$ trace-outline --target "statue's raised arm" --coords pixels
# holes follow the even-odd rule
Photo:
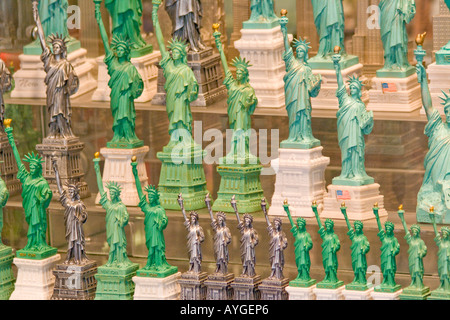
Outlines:
[[[13,128],[10,126],[12,121],[11,119],[6,119],[4,120],[5,130],[6,135],[7,133],[8,140],[12,148],[14,157],[18,166],[19,170],[24,170],[25,168],[24,164],[23,164],[14,139],[13,134]]]
[[[44,32],[40,18],[39,14],[39,10],[38,6],[39,4],[39,0],[32,0],[32,3],[33,17],[36,23],[37,27],[37,32],[40,43],[43,50],[47,47],[45,39],[45,35]]]
[[[161,54],[164,56],[167,52],[163,35],[159,21],[158,15],[158,11],[159,7],[161,4],[162,0],[152,0],[153,9],[152,10],[152,17],[154,29],[155,34]]]
[[[227,74],[229,72],[229,68],[226,56],[223,49],[223,45],[220,38],[221,38],[221,34],[219,31],[220,24],[216,23],[217,24],[213,24],[213,31],[214,29],[213,35],[215,39],[215,43],[220,55],[222,64],[224,69],[225,74]]]
[[[99,154],[97,151],[94,156],[95,157],[93,161],[94,161],[94,167],[96,174],[97,182],[100,195],[102,196],[106,193],[104,189],[102,178],[100,170],[100,164],[99,166],[100,159]]]
[[[108,34],[105,27],[102,19],[100,7],[101,3],[101,0],[94,0],[95,6],[95,16],[97,23],[99,27],[101,38],[104,46],[105,52],[107,55],[112,53],[109,42],[109,39]]]
[[[131,160],[132,172],[135,179],[135,183],[139,198],[140,199],[144,199],[146,198],[144,193],[142,187],[141,183],[139,179],[138,171],[137,167],[138,165],[136,156],[133,156]]]

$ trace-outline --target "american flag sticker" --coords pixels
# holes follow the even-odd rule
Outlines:
[[[390,92],[398,92],[397,87],[395,83],[382,83],[382,89],[383,93]]]
[[[338,200],[350,200],[351,198],[350,194],[348,190],[337,190],[336,192],[336,196]]]

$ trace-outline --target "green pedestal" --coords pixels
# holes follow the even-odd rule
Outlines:
[[[331,282],[326,282],[322,281],[322,282],[317,283],[316,287],[320,289],[336,289],[344,285],[344,283],[343,281]]]
[[[448,44],[438,51],[437,51],[435,55],[436,59],[436,64],[439,65],[450,65],[450,41]]]
[[[173,210],[179,210],[180,208],[177,200],[180,193],[182,194],[184,201],[184,206],[187,211],[200,209],[206,207],[204,200],[207,193],[206,184],[206,180],[203,167],[203,158],[206,153],[199,145],[195,145],[182,149],[176,148],[168,146],[164,147],[162,152],[158,152],[157,156],[162,162],[158,190],[160,194],[160,201],[163,208]]]
[[[213,211],[234,212],[230,202],[234,194],[239,211],[243,213],[248,213],[261,211],[261,200],[264,196],[260,180],[260,176],[262,167],[257,160],[255,164],[246,163],[242,164],[223,164],[223,160],[221,158],[221,163],[217,168],[217,172],[221,175],[221,180],[217,198],[212,207]]]
[[[335,70],[334,67],[334,63],[331,58],[331,54],[329,57],[325,58],[318,56],[316,56],[308,60],[308,63],[311,68],[317,70],[317,69],[322,70]],[[339,64],[340,65],[342,70],[346,69],[355,65],[359,63],[359,59],[357,56],[351,55],[343,55]]]
[[[449,291],[445,291],[441,289],[437,289],[433,291],[432,291],[430,295],[427,298],[427,300],[450,300],[450,293]]]
[[[321,142],[317,139],[306,142],[293,142],[286,140],[282,141],[280,144],[280,148],[287,149],[308,149],[308,150],[313,148],[318,147],[321,145]]]
[[[136,272],[139,268],[139,264],[133,263],[123,268],[115,267],[110,267],[104,266],[98,267],[98,271],[95,277],[97,281],[97,287],[95,300],[133,300],[135,285],[131,278],[136,276]]]
[[[107,148],[120,149],[132,149],[139,148],[144,146],[144,141],[142,140],[137,140],[133,142],[120,141],[114,142],[111,141],[107,143]]]
[[[374,291],[377,292],[388,293],[392,293],[396,292],[401,289],[401,286],[397,284],[398,285],[392,286],[388,286],[382,285],[374,287]]]
[[[25,259],[38,260],[42,260],[54,255],[57,253],[57,248],[56,248],[49,246],[44,249],[39,251],[35,250],[22,249],[17,251],[16,253],[16,257]]]
[[[426,300],[429,295],[430,295],[430,291],[429,287],[424,287],[420,289],[408,287],[402,290],[404,291],[399,295],[399,299],[402,300]]]
[[[299,280],[301,279],[296,279],[289,282],[289,286],[293,287],[308,288],[312,286],[316,283],[316,280],[314,279],[310,279],[309,281]]]
[[[376,74],[377,78],[406,78],[416,73],[416,71],[415,67],[411,66],[403,70],[391,70],[383,69],[377,70]]]
[[[13,275],[12,266],[11,268],[14,257],[12,253],[12,248],[0,244],[0,300],[8,300],[14,290],[15,279]]]
[[[264,20],[258,21],[247,21],[243,22],[243,29],[271,29],[276,27],[280,25],[278,21],[278,19],[271,21]]]
[[[374,183],[374,178],[367,176],[363,177],[359,178],[361,179],[350,179],[346,178],[336,177],[332,179],[332,183],[333,185],[344,186],[358,186],[369,185]]]
[[[41,55],[43,51],[42,50],[41,45],[39,39],[36,39],[36,40],[29,44],[24,46],[23,49],[23,53],[26,55]],[[69,37],[69,40],[66,45],[67,49],[67,54],[69,54],[81,48],[81,44],[80,41],[72,37]],[[46,44],[51,48],[53,46],[49,43]]]
[[[140,277],[157,278],[164,278],[169,276],[178,272],[178,267],[174,266],[169,267],[162,270],[156,270],[156,268],[146,269],[142,268],[137,271],[136,275]]]
[[[360,291],[365,291],[371,288],[372,287],[366,284],[352,283],[349,284],[345,285],[345,289],[347,290]]]
[[[138,49],[132,49],[130,55],[131,58],[138,58],[152,53],[153,51],[153,47],[150,43],[146,46]]]

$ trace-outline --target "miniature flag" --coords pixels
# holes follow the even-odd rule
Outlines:
[[[382,83],[382,89],[383,93],[390,92],[397,92],[397,88],[395,84],[396,83]]]
[[[351,198],[350,194],[348,190],[337,190],[336,193],[337,199],[340,200],[350,200]]]

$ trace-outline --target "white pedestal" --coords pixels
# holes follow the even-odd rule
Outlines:
[[[281,108],[285,106],[284,82],[285,68],[285,64],[282,58],[284,50],[284,41],[280,25],[270,29],[241,29],[242,38],[234,42],[235,48],[240,51],[240,56],[248,60],[252,66],[249,69],[250,84],[255,90],[258,101],[258,107],[271,108]],[[294,38],[289,34],[290,41]]]
[[[181,272],[177,273],[164,278],[156,278],[142,277],[134,276],[132,279],[136,286],[135,287],[134,300],[179,300],[181,291],[180,286],[178,282],[181,276]]]
[[[160,51],[155,51],[150,54],[137,58],[132,58],[131,62],[136,68],[141,76],[144,83],[144,89],[142,95],[133,101],[137,102],[147,102],[151,100],[156,93],[157,89],[157,84],[158,72],[157,63],[161,60],[161,55]],[[98,66],[98,86],[92,97],[92,101],[110,101],[110,97],[111,89],[108,85],[110,78],[108,73],[106,64],[104,62],[104,55],[96,59]]]
[[[374,291],[371,293],[373,301],[374,300],[399,300],[399,296],[402,292],[404,290],[399,290],[393,293],[389,293],[379,292]]]
[[[343,295],[345,300],[372,300],[372,294],[374,290],[375,289],[371,288],[370,289],[363,291],[352,290],[348,290],[344,289],[342,292]]]
[[[15,284],[15,288],[9,300],[50,300],[51,296],[52,296],[55,282],[55,277],[53,274],[53,270],[60,259],[60,254],[55,255],[42,260],[35,260],[19,258],[14,258],[13,262],[18,269],[17,279]]]
[[[379,184],[375,183],[369,185],[359,186],[350,186],[328,185],[328,192],[324,198],[324,209],[320,215],[322,218],[341,219],[345,219],[340,209],[342,202],[345,202],[346,207],[349,220],[362,220],[375,219],[373,212],[373,207],[375,203],[378,203],[380,217],[388,216],[388,214],[384,207],[384,196],[379,194]]]
[[[444,102],[438,97],[444,97],[442,90],[448,94],[450,87],[450,65],[438,65],[434,62],[428,66],[427,70],[428,74],[430,91],[432,98],[433,107],[439,110],[440,114],[444,114],[444,106],[440,103]],[[421,107],[420,113],[425,115],[425,110]]]
[[[320,69],[313,69],[313,74],[322,74],[322,82],[321,89],[319,95],[315,98],[311,100],[312,105],[312,109],[331,110],[338,110],[339,108],[338,97],[337,99],[336,94],[338,87],[337,83],[336,70]],[[360,63],[357,64],[342,70],[342,75],[348,89],[347,79],[351,76],[359,76],[361,81],[366,80],[362,77],[363,65]],[[366,105],[369,101],[369,95],[367,90],[363,90],[361,99]]]
[[[286,289],[289,295],[289,300],[315,300],[316,298],[314,292],[316,285],[313,285],[313,286],[305,288],[301,287],[295,287],[287,286]]]
[[[314,288],[314,290],[313,291],[316,297],[316,300],[344,300],[344,295],[343,297],[342,291],[344,290],[345,286],[341,286],[341,287],[334,289]]]
[[[121,197],[122,202],[127,206],[137,206],[140,200],[137,191],[131,165],[131,158],[136,155],[137,159],[137,168],[140,182],[143,189],[148,185],[148,180],[147,173],[144,161],[144,157],[149,150],[149,146],[145,146],[133,149],[103,148],[100,151],[101,155],[105,158],[105,163],[102,177],[103,183],[105,187],[105,191],[109,194],[106,184],[109,182],[115,182],[122,186]],[[96,204],[99,204],[100,198],[100,194],[98,194],[96,200]]]
[[[390,112],[412,112],[422,107],[420,86],[417,80],[417,75],[414,74],[406,78],[382,78],[374,77],[372,80],[372,88],[374,89],[369,90],[369,98],[370,102],[367,106],[367,110]],[[383,88],[383,85],[390,87],[388,88]]]
[[[330,158],[322,155],[323,146],[310,149],[279,149],[279,158],[272,161],[271,165],[276,172],[276,180],[274,193],[269,210],[269,215],[280,216],[285,216],[286,214],[283,208],[283,203],[286,198],[288,200],[290,212],[293,217],[313,217],[314,213],[311,209],[311,204],[313,200],[317,201],[319,209],[323,209],[323,197],[326,192],[324,175],[326,167],[330,162]]]
[[[44,81],[46,74],[44,70],[44,65],[41,59],[40,55],[28,55],[22,54],[19,56],[20,64],[20,69],[14,73],[15,87],[11,94],[11,98],[27,98],[46,99],[46,85]],[[78,77],[79,77],[80,85],[78,91],[70,98],[75,98],[92,90],[97,86],[97,82],[92,73],[93,73],[95,66],[95,62],[91,61],[86,58],[87,50],[82,48],[68,54],[67,59],[72,65]]]

